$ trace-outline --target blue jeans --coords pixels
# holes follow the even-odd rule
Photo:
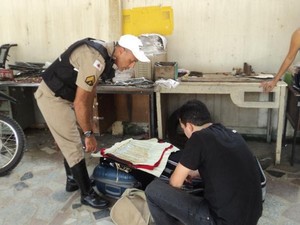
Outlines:
[[[192,195],[180,189],[173,187],[164,181],[158,179],[154,179],[147,187],[145,191],[149,208],[156,225],[171,225],[178,224],[182,223],[188,225],[216,225],[210,213],[208,205],[206,201],[201,197]]]

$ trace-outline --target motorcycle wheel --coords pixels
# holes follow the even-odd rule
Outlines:
[[[18,165],[22,158],[25,150],[26,142],[25,135],[22,129],[18,123],[13,119],[5,115],[0,115],[0,176],[6,175]]]

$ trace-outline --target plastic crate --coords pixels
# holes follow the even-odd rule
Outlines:
[[[123,34],[128,34],[139,35],[145,33],[158,33],[164,35],[168,35],[172,34],[174,26],[173,19],[173,10],[171,7],[167,6],[162,7],[158,6],[151,6],[149,7],[138,7],[131,9],[124,9],[122,14],[123,18]]]

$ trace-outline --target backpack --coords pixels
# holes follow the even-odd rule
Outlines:
[[[120,199],[118,199],[112,208],[110,212],[110,216],[113,222],[117,225],[147,225],[154,224],[147,203],[145,194],[142,190],[134,188],[129,188],[125,190]]]

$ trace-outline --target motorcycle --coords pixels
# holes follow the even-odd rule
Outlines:
[[[7,115],[0,113],[0,176],[6,175],[16,167],[20,162],[24,154],[25,149],[26,145],[26,140],[25,135],[23,130],[17,121]],[[16,104],[17,100],[1,91],[0,92],[0,100],[4,100],[9,101],[14,104]]]

